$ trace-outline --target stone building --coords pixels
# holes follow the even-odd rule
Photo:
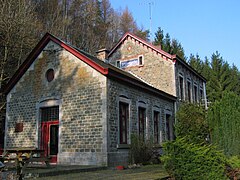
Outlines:
[[[7,99],[4,148],[19,147],[33,147],[44,149],[47,156],[51,157],[51,161],[59,164],[100,165],[108,166],[123,165],[128,164],[128,152],[131,141],[130,134],[137,134],[145,139],[154,138],[155,143],[159,145],[162,141],[173,139],[173,127],[177,98],[177,88],[176,81],[183,81],[178,79],[179,74],[184,80],[191,77],[192,85],[196,80],[197,86],[204,88],[204,80],[196,73],[191,74],[191,68],[174,57],[160,50],[130,34],[126,34],[112,50],[107,55],[105,50],[99,51],[99,59],[66,43],[47,33],[33,50],[6,86],[5,91]],[[201,89],[198,88],[198,98]],[[181,90],[186,90],[183,85]],[[109,61],[105,60],[108,56]]]
[[[185,101],[196,103],[201,103],[206,107],[206,79],[203,77],[184,61],[176,55],[172,55],[165,52],[158,47],[155,46],[130,33],[126,33],[114,47],[110,51],[107,55],[109,63],[118,67],[128,72],[133,74],[154,87],[167,93],[177,97],[177,107],[179,106],[180,102]]]

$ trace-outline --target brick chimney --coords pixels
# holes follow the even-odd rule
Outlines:
[[[107,58],[109,51],[105,48],[103,49],[101,49],[95,52],[97,53],[97,58],[103,61],[105,61]]]

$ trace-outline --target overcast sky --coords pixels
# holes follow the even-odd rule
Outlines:
[[[125,9],[126,5],[139,25],[142,26],[146,29],[151,29],[151,39],[153,39],[155,33],[160,26],[165,33],[169,32],[171,38],[175,38],[181,43],[184,48],[186,56],[189,57],[190,53],[199,55],[203,60],[206,55],[209,59],[213,52],[218,51],[226,62],[227,60],[230,65],[235,64],[238,68],[240,70],[240,15],[240,0],[110,0],[112,7],[116,10]]]

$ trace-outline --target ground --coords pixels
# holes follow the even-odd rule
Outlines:
[[[118,170],[112,169],[95,171],[91,172],[84,172],[71,174],[55,176],[38,178],[36,179],[43,180],[80,180],[78,179],[85,180],[93,179],[104,180],[119,180],[124,179],[143,180],[154,180],[163,178],[168,176],[168,175],[161,165],[148,165],[146,166],[142,166],[139,168],[132,169]]]

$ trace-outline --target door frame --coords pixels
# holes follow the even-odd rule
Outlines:
[[[35,144],[36,147],[41,148],[41,127],[42,129],[41,125],[42,121],[41,116],[41,108],[45,108],[54,106],[58,106],[59,108],[59,116],[58,123],[59,121],[58,143],[58,155],[62,152],[60,144],[61,142],[61,138],[60,140],[61,135],[61,131],[62,123],[61,125],[62,119],[62,99],[58,96],[50,96],[48,97],[44,97],[40,99],[36,105],[36,116],[38,120],[37,119],[36,128]]]
[[[57,163],[58,152],[57,155],[50,155],[50,127],[53,125],[58,125],[58,130],[59,128],[59,121],[57,120],[54,121],[51,121],[41,122],[41,129],[40,133],[41,131],[40,145],[41,149],[45,150],[44,153],[44,154],[46,157],[50,157],[51,158],[50,161],[52,163]],[[58,143],[59,141],[59,132],[58,134]],[[59,143],[57,145],[59,150]],[[42,132],[44,131],[45,133],[43,134]],[[47,129],[44,129],[45,128]]]

